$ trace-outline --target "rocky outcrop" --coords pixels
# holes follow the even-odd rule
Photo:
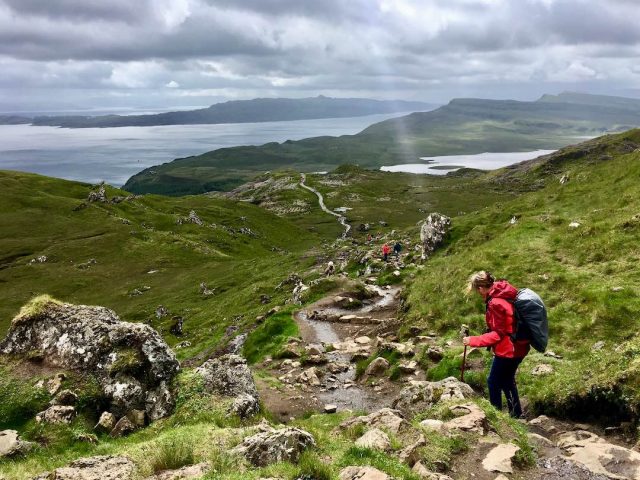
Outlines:
[[[454,400],[460,400],[472,397],[474,393],[470,386],[460,381],[453,377],[449,377],[443,380],[435,382],[423,381],[410,381],[408,386],[402,389],[397,398],[393,401],[392,406],[407,415],[411,416],[428,409],[440,401]]]
[[[20,439],[17,431],[13,430],[0,431],[0,459],[7,457],[11,457],[26,454],[32,449],[35,444]]]
[[[448,217],[438,213],[430,213],[420,228],[420,239],[422,243],[422,258],[423,260],[430,256],[443,241],[446,234],[451,224],[451,219]]]
[[[75,408],[71,406],[65,406],[55,405],[50,407],[46,410],[37,414],[36,419],[38,423],[67,424],[70,424],[73,419],[75,418],[76,414]]]
[[[126,457],[116,456],[96,456],[98,457],[83,458],[75,461],[66,467],[59,468],[52,472],[44,473],[34,478],[34,480],[134,480],[136,468],[134,463]]]
[[[287,427],[287,428],[262,432],[244,439],[241,445],[232,450],[232,453],[239,454],[245,457],[249,462],[255,466],[262,467],[275,463],[282,462],[297,462],[301,453],[307,449],[317,446],[311,433],[295,428]]]
[[[197,374],[202,376],[207,392],[236,398],[231,407],[231,412],[239,415],[244,418],[259,412],[259,394],[250,370],[244,358],[234,354],[228,354],[207,361],[195,370]]]
[[[395,434],[397,434],[401,431],[409,428],[410,424],[403,418],[401,412],[388,408],[384,408],[365,416],[356,417],[347,420],[340,425],[341,428],[345,429],[362,425],[366,427],[375,428]]]
[[[175,355],[157,332],[148,325],[121,321],[112,310],[102,307],[64,304],[49,300],[36,300],[13,320],[8,335],[0,344],[0,354],[19,355],[38,351],[49,365],[91,373],[95,376],[110,404],[109,410],[121,417],[134,408],[145,410],[152,421],[168,415],[173,411],[175,399],[169,385],[179,368]]]

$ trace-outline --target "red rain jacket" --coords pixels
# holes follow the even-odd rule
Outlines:
[[[529,342],[525,340],[513,341],[510,336],[514,333],[515,320],[514,315],[514,307],[512,303],[515,299],[517,294],[517,289],[503,279],[494,283],[489,292],[486,302],[486,323],[489,331],[482,335],[469,337],[469,345],[473,347],[491,347],[495,356],[509,358],[521,358],[527,355],[529,348]]]
[[[382,253],[385,254],[389,254],[391,251],[391,247],[389,245],[385,244],[384,244],[382,248]]]

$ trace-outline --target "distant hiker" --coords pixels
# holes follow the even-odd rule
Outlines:
[[[515,377],[517,369],[529,350],[529,340],[512,340],[516,326],[514,302],[518,293],[517,289],[505,280],[496,281],[489,272],[481,271],[472,275],[469,280],[468,292],[474,291],[482,296],[486,304],[486,313],[485,318],[488,332],[479,336],[467,336],[463,338],[463,344],[473,347],[490,347],[493,351],[494,356],[489,376],[487,380],[489,393],[489,398],[492,405],[499,410],[502,408],[502,392],[504,392],[507,402],[509,413],[512,417],[518,418],[522,416],[522,412]]]
[[[386,263],[388,260],[388,255],[389,255],[391,251],[391,247],[386,243],[385,243],[382,248],[383,259]]]
[[[329,261],[324,271],[325,276],[329,276],[334,274],[335,269],[333,261]]]
[[[394,245],[393,250],[397,260],[398,259],[399,259],[402,248],[402,246],[400,242],[398,240]]]

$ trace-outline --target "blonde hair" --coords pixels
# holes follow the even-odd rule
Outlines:
[[[469,293],[479,288],[480,287],[489,288],[494,284],[495,280],[494,276],[489,272],[485,271],[480,271],[475,273],[470,276],[468,281],[467,292]]]

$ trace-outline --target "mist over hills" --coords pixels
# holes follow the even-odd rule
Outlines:
[[[100,128],[134,126],[184,125],[195,124],[246,123],[363,116],[373,114],[429,110],[436,106],[422,102],[400,101],[387,101],[359,98],[333,98],[321,96],[310,98],[295,99],[289,98],[260,98],[249,100],[238,100],[215,104],[207,108],[184,111],[174,111],[156,114],[138,115],[64,116],[37,116],[33,118],[13,115],[0,116],[0,124],[30,124],[38,126],[55,126],[67,128]]]
[[[134,193],[156,193],[174,195],[192,194],[215,190],[229,190],[262,172],[285,167],[303,171],[328,170],[345,163],[351,163],[370,168],[413,162],[424,156],[470,154],[489,152],[508,152],[559,148],[576,142],[577,138],[592,137],[608,132],[625,130],[640,125],[640,100],[565,92],[558,95],[546,95],[536,101],[528,102],[508,100],[454,99],[448,104],[432,111],[415,113],[374,124],[357,134],[337,137],[317,137],[258,146],[244,146],[220,149],[148,168],[128,180],[124,188]]]

